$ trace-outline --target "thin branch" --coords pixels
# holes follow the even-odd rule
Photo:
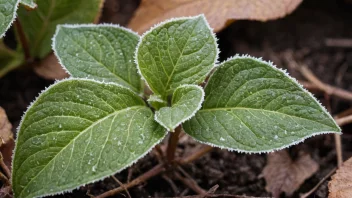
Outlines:
[[[325,45],[329,47],[335,47],[348,48],[352,48],[352,39],[346,38],[327,38],[325,41]]]
[[[195,192],[201,195],[207,194],[207,192],[198,185],[195,181],[188,178],[182,177],[179,173],[175,172],[175,177]]]
[[[0,180],[2,180],[5,184],[6,185],[11,185],[11,182],[9,181],[9,177],[8,179],[1,171],[0,174]]]
[[[123,183],[118,180],[115,176],[112,176],[113,180],[117,182],[121,187],[123,187],[129,198],[131,198],[131,196],[128,190]]]
[[[182,129],[181,125],[175,129],[175,132],[172,132],[170,138],[169,136],[169,141],[167,149],[167,161],[170,163],[174,162],[175,154],[180,134]]]
[[[14,21],[15,28],[16,27],[19,39],[21,44],[24,51],[25,59],[27,62],[31,62],[32,61],[32,57],[31,57],[29,45],[23,29],[21,24],[18,18]]]
[[[180,159],[179,163],[183,165],[183,164],[187,164],[195,160],[200,158],[209,152],[213,149],[213,147],[206,145],[205,146],[201,148],[197,151],[186,157],[182,159]]]
[[[352,115],[350,115],[348,116],[339,118],[335,118],[336,123],[340,126],[342,126],[352,123]]]
[[[352,92],[350,92],[346,90],[326,84],[321,81],[305,66],[300,66],[299,69],[304,77],[308,80],[314,84],[320,89],[330,95],[333,95],[338,97],[342,99],[348,100],[352,100]]]
[[[162,164],[158,164],[158,165],[151,169],[135,179],[130,182],[126,184],[124,184],[124,187],[121,186],[117,188],[110,190],[100,195],[96,196],[96,198],[103,198],[107,197],[112,196],[132,187],[133,187],[141,183],[146,181],[151,178],[165,171],[164,165]]]
[[[320,185],[332,175],[336,170],[336,168],[333,169],[324,177],[318,182],[316,186],[315,186],[309,191],[308,192],[301,195],[300,198],[305,198],[309,197],[312,193],[316,191]]]
[[[9,178],[10,180],[11,176],[11,172],[9,168],[7,166],[3,160],[4,159],[2,154],[0,151],[0,165],[4,172],[8,179]]]

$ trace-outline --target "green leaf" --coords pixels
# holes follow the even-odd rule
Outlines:
[[[37,7],[37,3],[36,5],[35,0],[21,0],[21,4],[25,5],[33,9]]]
[[[3,40],[0,40],[0,64],[1,62],[0,69],[0,77],[4,76],[6,73],[21,65],[24,61],[24,57],[23,54],[13,50],[9,49],[3,42]]]
[[[174,131],[175,128],[185,121],[189,119],[194,116],[196,112],[200,109],[204,98],[204,92],[202,88],[196,85],[183,85],[178,87],[173,94],[171,107],[164,107],[157,111],[156,110],[155,119],[156,121],[170,131]]]
[[[5,34],[5,33],[10,27],[12,23],[16,16],[16,12],[19,2],[19,0],[0,0],[0,38],[2,38]]]
[[[161,99],[159,96],[155,95],[151,95],[148,100],[148,102],[150,105],[151,106],[155,109],[158,110],[163,107],[167,106],[167,101]]]
[[[192,136],[197,140],[208,144],[232,150],[255,153],[264,152],[281,149],[300,142],[309,137],[320,134],[327,133],[340,133],[340,129],[332,118],[310,93],[305,90],[292,78],[269,63],[246,56],[237,56],[219,65],[220,66],[210,79],[205,89],[205,100],[202,107],[192,119],[183,125],[185,132]]]
[[[89,78],[101,81],[118,83],[131,89],[138,93],[142,92],[143,88],[142,83],[135,64],[133,60],[135,49],[139,40],[139,36],[135,33],[127,29],[117,26],[105,24],[106,25],[63,25],[58,26],[57,31],[53,39],[53,49],[62,64],[73,77],[85,78]]]
[[[100,14],[100,10],[102,6],[103,0],[40,0],[36,0],[37,8],[34,10],[27,10],[24,6],[20,6],[18,13],[18,17],[24,30],[25,35],[29,43],[30,52],[32,56],[42,58],[51,52],[51,40],[58,24],[66,24],[91,23],[97,20]]]
[[[218,52],[216,40],[204,16],[200,15],[201,16],[180,18],[167,21],[160,24],[150,30],[143,35],[137,48],[136,56],[138,68],[141,74],[151,89],[156,95],[160,95],[164,100],[169,95],[179,86],[185,84],[199,84],[204,81],[206,77],[213,67],[217,59]]]
[[[143,100],[131,91],[115,84],[104,84],[89,80],[77,79],[68,79],[60,82],[50,87],[40,95],[26,113],[19,128],[13,163],[13,173],[12,183],[15,196],[19,198],[51,195],[70,190],[91,182],[102,179],[119,171],[129,166],[150,151],[152,147],[162,140],[165,135],[165,129],[154,121],[152,111],[145,104]]]

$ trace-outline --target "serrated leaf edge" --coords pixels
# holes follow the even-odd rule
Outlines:
[[[211,31],[211,35],[213,38],[215,42],[216,46],[216,54],[214,62],[215,62],[213,67],[208,70],[210,71],[204,75],[207,76],[208,76],[216,66],[219,61],[219,55],[220,51],[218,45],[218,39],[215,34],[213,29],[208,22],[204,14],[200,14],[200,15],[184,17],[171,18],[169,19],[153,25],[149,30],[143,33],[140,37],[140,39],[137,45],[134,57],[135,64],[137,65],[137,69],[138,73],[141,77],[142,81],[143,80],[150,90],[152,90],[150,86],[143,75],[142,75],[138,62],[138,53],[139,49],[144,37],[154,30],[155,29],[170,22],[172,22],[180,20],[184,20],[195,19],[199,17],[200,17],[204,20],[206,25],[209,29]]]
[[[281,147],[268,150],[255,151],[251,151],[239,149],[235,149],[224,146],[222,146],[207,142],[203,141],[197,139],[191,135],[187,133],[190,136],[196,141],[200,143],[205,144],[210,146],[228,150],[228,151],[249,154],[263,154],[270,153],[284,149],[288,148],[291,146],[296,145],[303,142],[307,139],[311,137],[312,137],[324,134],[332,134],[332,133],[336,134],[335,132],[327,131],[323,131],[321,132],[317,132],[310,135],[305,136],[300,139],[300,140],[292,142],[293,143],[287,144]],[[338,135],[342,135],[341,131],[340,133],[339,131]]]
[[[118,29],[131,33],[135,35],[140,39],[140,35],[132,30],[121,26],[117,24],[105,23],[101,23],[103,24],[63,24],[57,25],[54,36],[52,38],[52,48],[55,55],[59,62],[60,66],[64,69],[65,73],[66,73],[72,77],[72,74],[68,71],[66,67],[63,63],[62,60],[58,54],[56,47],[56,38],[59,32],[62,27],[65,28],[77,29],[80,28],[93,28],[106,27],[110,27]],[[127,88],[140,96],[142,96],[142,94],[134,91],[130,88],[122,85],[119,85],[125,88]],[[101,81],[101,82],[105,83],[109,83],[107,82]],[[87,78],[79,78],[82,79],[89,79]],[[95,81],[98,82],[100,81]]]
[[[131,90],[121,85],[113,82],[102,82],[91,79],[81,78],[75,78],[72,77],[61,80],[58,80],[53,84],[47,87],[39,93],[39,94],[30,104],[27,108],[25,112],[22,116],[19,124],[16,130],[18,135],[21,128],[23,122],[26,117],[27,113],[36,101],[37,101],[41,94],[45,93],[47,90],[57,85],[58,83],[66,81],[75,80],[86,81],[93,82],[101,84],[109,85],[109,84],[117,86],[128,90],[134,94],[136,93]],[[144,157],[158,144],[164,139],[167,133],[167,131],[165,131],[164,137],[160,138],[161,139],[151,146],[149,150],[148,150],[144,153],[138,158],[127,165],[125,167],[118,170],[114,173],[110,175],[102,177],[98,179],[90,181],[75,188],[73,188],[66,190],[58,192],[53,192],[41,195],[36,197],[42,197],[56,195],[65,194],[63,193],[71,192],[76,189],[78,189],[82,186],[104,180],[106,178],[116,174],[129,167],[136,163],[136,162]],[[12,152],[12,164],[14,164],[15,155],[17,148],[17,137],[15,140],[15,147]],[[11,182],[13,185],[13,180],[12,182],[13,177],[12,176]],[[14,197],[16,197],[15,192],[13,192]],[[13,168],[12,170],[11,174],[12,172],[13,174]]]
[[[339,132],[341,132],[341,129],[334,120],[334,119],[322,104],[317,100],[315,96],[303,87],[296,79],[292,77],[288,74],[287,70],[282,69],[277,67],[272,61],[266,61],[261,58],[254,57],[247,54],[242,55],[236,54],[235,56],[229,57],[229,58],[218,65],[215,67],[220,67],[226,63],[233,60],[240,59],[245,59],[249,58],[253,60],[270,66],[277,70],[283,74],[287,77],[293,82],[298,85],[298,86],[303,92],[308,94],[322,109],[324,113],[325,113],[329,116],[331,120],[333,120],[336,127],[337,128],[339,129]],[[204,88],[205,90],[208,84],[208,83],[213,76],[213,74],[217,71],[213,71],[215,72],[210,76],[208,81]]]
[[[182,85],[178,87],[177,87],[174,92],[178,89],[180,88],[189,87],[194,87],[200,90],[201,90],[202,97],[201,95],[201,101],[199,102],[197,107],[193,113],[187,117],[183,119],[174,126],[171,128],[168,127],[163,124],[164,123],[160,121],[157,116],[158,112],[157,110],[154,115],[154,120],[157,122],[166,129],[172,132],[174,132],[174,129],[181,124],[186,121],[190,119],[195,116],[196,113],[201,109],[203,101],[204,101],[205,92],[204,92],[203,88],[197,85]],[[172,105],[171,107],[168,108],[172,108]]]
[[[266,61],[261,58],[257,58],[249,55],[248,54],[242,55],[236,54],[236,55],[228,58],[228,59],[221,63],[216,66],[216,68],[221,66],[230,61],[237,59],[244,59],[249,58],[264,64],[266,64],[272,67],[282,73],[292,81],[299,86],[299,87],[303,92],[308,94],[311,98],[312,97],[315,102],[319,104],[323,111],[334,121],[335,125],[339,130],[334,132],[330,131],[326,131],[316,132],[310,135],[305,136],[303,137],[299,140],[283,146],[278,148],[270,149],[272,150],[252,151],[248,151],[239,149],[235,149],[223,146],[221,146],[211,143],[199,140],[187,133],[189,135],[198,142],[209,145],[213,147],[217,147],[222,149],[226,149],[230,151],[235,151],[241,153],[252,154],[269,153],[287,148],[293,145],[296,145],[311,137],[312,137],[323,134],[330,134],[332,133],[342,135],[341,129],[336,123],[333,118],[328,112],[324,106],[313,96],[313,94],[308,91],[294,78],[290,76],[289,75],[286,70],[279,68],[270,61]],[[216,71],[215,70],[209,78],[208,83],[210,80]],[[204,89],[206,89],[206,88],[208,84],[207,82]]]
[[[17,0],[16,5],[15,3],[15,8],[13,13],[12,20],[7,26],[2,34],[0,34],[0,38],[3,38],[8,30],[10,28],[17,16],[17,12],[19,4],[21,0]]]
[[[20,0],[20,3],[33,9],[37,8],[37,4],[32,1],[32,3],[30,4],[23,2]]]

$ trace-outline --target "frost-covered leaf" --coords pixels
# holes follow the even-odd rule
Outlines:
[[[53,40],[53,48],[62,65],[64,66],[73,77],[86,78],[94,79],[99,81],[114,82],[130,88],[139,93],[143,90],[142,82],[138,73],[136,65],[133,60],[136,47],[140,37],[135,33],[127,29],[117,26],[109,25],[59,25]]]
[[[32,56],[42,58],[49,54],[51,50],[51,40],[58,24],[66,24],[91,23],[98,20],[103,2],[103,0],[36,0],[37,8],[33,10],[27,10],[24,6],[20,6],[18,10],[18,17],[24,30],[25,35],[29,43],[30,51]]]
[[[131,91],[115,84],[103,84],[89,80],[77,79],[68,79],[60,82],[52,86],[39,96],[24,116],[19,129],[13,164],[13,174],[12,183],[15,196],[19,198],[49,195],[71,190],[81,185],[102,179],[119,171],[129,166],[144,155],[165,136],[165,129],[154,121],[152,111],[145,105],[144,101]]]
[[[24,61],[24,57],[22,53],[9,49],[3,42],[3,40],[0,40],[0,77],[4,76],[5,74],[21,65]]]
[[[267,164],[263,170],[263,175],[267,184],[265,188],[267,191],[272,193],[273,197],[280,197],[281,192],[285,192],[287,196],[291,196],[303,183],[306,179],[312,176],[319,168],[319,164],[311,158],[309,154],[303,152],[299,153],[299,156],[294,160],[292,160],[289,154],[286,150],[283,150],[272,153],[270,153],[267,158]]]
[[[167,106],[167,101],[164,100],[159,97],[160,96],[155,95],[151,95],[147,101],[148,101],[148,102],[151,106],[152,107],[157,110],[158,110],[163,107]]]
[[[175,128],[186,120],[187,120],[194,116],[195,114],[200,108],[204,98],[204,92],[202,88],[196,85],[182,85],[175,90],[172,97],[171,107],[164,107],[159,110],[155,112],[155,120],[160,124],[170,131],[174,131]]]
[[[143,35],[137,49],[136,55],[138,67],[140,72],[153,92],[157,95],[159,95],[165,99],[167,95],[172,94],[177,87],[184,84],[199,84],[204,80],[213,67],[218,55],[216,40],[208,24],[203,15],[194,17],[178,18],[161,23]]]
[[[329,198],[347,198],[352,197],[352,158],[351,158],[346,161],[343,164],[336,172],[332,177],[331,181],[330,181],[328,186],[329,188]]]
[[[36,0],[21,0],[21,4],[22,4],[31,8],[36,8],[37,6],[36,2],[34,1]]]
[[[249,152],[266,152],[281,149],[300,142],[311,136],[326,133],[340,133],[340,129],[336,124],[332,118],[313,96],[301,87],[297,82],[282,71],[276,68],[269,63],[249,57],[245,56],[233,58],[221,64],[210,79],[205,89],[205,99],[202,109],[190,120],[183,124],[185,132],[201,142],[233,150]]]
[[[16,12],[19,2],[19,0],[0,0],[0,38],[2,38],[7,30],[8,30],[16,16]]]
[[[281,0],[277,1],[269,0],[166,0],[143,0],[130,22],[129,27],[142,34],[156,23],[174,17],[189,16],[201,14],[205,14],[205,15],[209,22],[216,32],[224,28],[229,21],[242,20],[254,20],[265,21],[283,17],[295,10],[302,1],[303,0]]]

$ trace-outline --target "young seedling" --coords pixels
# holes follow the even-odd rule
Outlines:
[[[146,154],[167,135],[167,131],[171,132],[168,153],[168,162],[172,163],[178,135],[182,130],[196,140],[205,144],[230,150],[249,153],[259,153],[275,151],[298,143],[311,136],[327,133],[340,133],[340,129],[332,118],[313,96],[283,71],[275,67],[271,63],[248,56],[235,56],[215,67],[219,52],[215,37],[204,16],[199,16],[173,19],[157,25],[140,37],[135,33],[122,27],[111,25],[59,25],[53,40],[53,48],[62,65],[72,77],[58,82],[48,88],[34,101],[25,114],[19,127],[16,147],[14,152],[12,185],[15,198],[37,197],[70,191],[82,185],[103,179],[130,166]],[[144,82],[154,94],[144,95]],[[200,86],[214,69],[204,89]]]

